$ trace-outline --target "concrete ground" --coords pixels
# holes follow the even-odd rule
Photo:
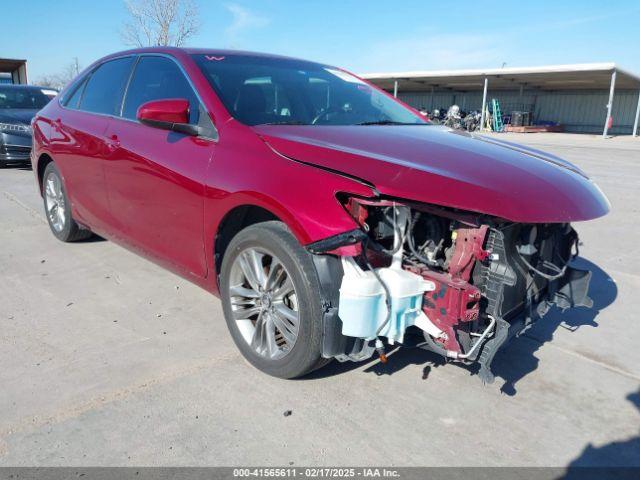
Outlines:
[[[500,138],[540,147],[574,161],[591,175],[612,201],[613,212],[604,219],[577,225],[584,243],[581,262],[594,270],[592,289],[595,309],[552,313],[525,336],[514,341],[495,359],[496,384],[485,386],[467,370],[452,364],[436,368],[423,380],[423,370],[435,357],[419,350],[398,351],[384,367],[373,361],[362,364],[334,364],[306,379],[290,382],[271,378],[250,367],[238,353],[226,329],[219,302],[209,294],[106,240],[65,245],[54,239],[46,225],[32,172],[24,169],[0,169],[0,465],[137,465],[388,465],[403,466],[484,465],[491,466],[640,465],[640,262],[638,196],[640,181],[640,139],[622,138],[603,140],[596,137],[556,134],[504,134]]]

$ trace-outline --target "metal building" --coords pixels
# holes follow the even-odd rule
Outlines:
[[[0,83],[26,84],[28,83],[27,72],[27,64],[26,60],[10,59],[6,59],[0,58]]]
[[[605,136],[609,134],[637,134],[640,111],[640,77],[620,68],[614,63],[587,64],[477,70],[421,71],[365,74],[360,76],[388,91],[415,108],[430,111],[437,108],[446,110],[450,105],[457,104],[462,110],[469,111],[473,110],[484,111],[483,107],[495,97],[500,103],[502,112],[521,111],[530,112],[535,123],[550,122],[561,124],[567,132],[601,133]]]

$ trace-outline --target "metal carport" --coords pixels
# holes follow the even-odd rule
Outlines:
[[[0,58],[0,73],[9,73],[11,76],[11,83],[18,84],[28,84],[27,71],[27,64],[26,60],[14,59],[6,59]]]
[[[625,92],[625,108],[629,111],[627,103],[633,102],[633,113],[625,112],[626,117],[633,115],[633,126],[630,131],[635,137],[638,132],[638,121],[640,114],[640,77],[619,67],[614,63],[596,63],[592,64],[558,65],[554,66],[463,70],[419,71],[362,74],[362,77],[397,96],[402,92],[409,92],[422,95],[422,99],[431,98],[430,107],[434,107],[433,96],[439,92],[460,93],[483,92],[481,105],[486,106],[488,95],[495,92],[514,91],[523,97],[525,93],[533,96],[534,100],[540,95],[556,92],[566,94],[570,92],[584,95],[595,94],[600,98],[603,92],[607,93],[605,103],[600,105],[607,112],[604,116],[603,136],[607,137],[616,92],[621,91]]]

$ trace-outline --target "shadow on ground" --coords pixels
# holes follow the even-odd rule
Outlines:
[[[501,389],[504,394],[511,395],[516,395],[516,383],[537,368],[539,361],[535,354],[538,349],[545,343],[552,340],[554,333],[559,327],[573,332],[581,328],[597,328],[599,324],[596,320],[601,311],[614,302],[617,296],[617,287],[614,280],[598,266],[583,258],[579,258],[573,263],[576,268],[590,270],[592,274],[589,295],[593,301],[592,309],[582,308],[570,309],[564,312],[554,308],[521,337],[515,339],[502,350],[496,357],[493,364],[493,370],[496,376],[503,378],[505,382]]]
[[[566,480],[591,479],[607,479],[611,478],[622,479],[640,478],[640,434],[626,440],[615,441],[596,448],[590,443],[586,446],[579,456],[569,464],[567,472],[562,478]],[[630,394],[626,397],[640,413],[640,389]]]
[[[594,304],[592,309],[580,308],[570,309],[563,313],[558,309],[554,308],[542,319],[523,335],[514,339],[496,355],[492,367],[494,374],[505,381],[500,391],[511,396],[516,394],[516,383],[537,368],[539,361],[535,354],[543,344],[553,339],[554,332],[560,327],[573,332],[582,327],[594,328],[599,327],[596,319],[601,311],[614,302],[617,296],[617,287],[612,278],[596,265],[583,258],[577,258],[574,263],[575,268],[591,270],[592,276],[589,292]],[[360,363],[348,362],[344,363],[334,362],[326,367],[309,375],[304,379],[316,379],[341,374],[360,367],[367,363],[372,364],[363,371],[380,375],[391,375],[410,365],[423,365],[422,378],[426,379],[432,369],[446,364],[450,368],[456,367],[466,369],[472,374],[477,373],[477,365],[466,366],[461,364],[448,363],[439,355],[417,348],[401,348],[390,350],[388,363],[383,364],[376,358]]]
[[[73,243],[81,244],[92,243],[100,242],[104,242],[108,241],[104,238],[94,233],[90,237],[75,242]]]

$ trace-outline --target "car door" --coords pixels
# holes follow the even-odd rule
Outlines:
[[[55,159],[62,173],[75,216],[78,220],[100,233],[109,233],[113,222],[110,211],[103,167],[104,158],[109,155],[111,146],[107,141],[105,134],[109,121],[109,116],[119,112],[125,85],[128,80],[135,57],[130,56],[104,62],[79,82],[62,101],[59,118],[54,118],[52,124],[50,144]]]
[[[214,144],[212,140],[147,126],[137,121],[136,114],[139,107],[148,101],[173,98],[187,99],[190,104],[190,123],[208,122],[213,127],[192,86],[175,60],[163,55],[144,55],[139,58],[128,85],[120,116],[109,121],[106,137],[116,146],[105,163],[105,173],[112,212],[122,237],[131,244],[154,257],[158,257],[186,272],[201,277],[206,275],[206,267],[203,237],[204,182],[208,164],[213,154]]]

